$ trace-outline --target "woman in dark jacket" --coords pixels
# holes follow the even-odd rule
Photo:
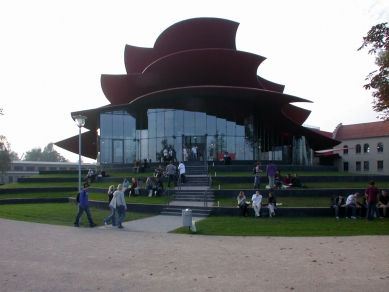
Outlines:
[[[275,194],[272,192],[269,193],[268,203],[269,213],[269,217],[274,217],[275,215],[276,201]]]

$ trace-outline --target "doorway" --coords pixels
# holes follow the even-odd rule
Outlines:
[[[183,139],[182,144],[184,149],[185,147],[188,151],[188,155],[187,159],[182,159],[185,161],[206,161],[206,136],[183,136]],[[192,146],[195,146],[197,150],[197,159],[195,159],[195,157],[192,152]]]

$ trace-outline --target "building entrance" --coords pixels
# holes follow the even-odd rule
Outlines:
[[[206,159],[206,136],[183,136],[183,142],[182,140],[183,147],[187,149],[187,157],[184,157],[184,161],[205,161]],[[196,156],[193,150],[193,145],[196,149]]]

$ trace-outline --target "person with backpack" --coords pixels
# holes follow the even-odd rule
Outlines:
[[[79,204],[78,205],[78,213],[75,220],[74,225],[76,227],[80,227],[79,224],[79,220],[81,217],[84,211],[86,212],[91,229],[92,228],[96,226],[97,226],[93,221],[93,220],[90,213],[89,206],[88,193],[87,191],[90,185],[86,182],[83,186],[83,190],[77,196]]]
[[[260,172],[262,172],[261,168],[260,170],[261,163],[262,162],[258,161],[256,166],[253,168],[254,180],[254,189],[259,189],[260,187]]]

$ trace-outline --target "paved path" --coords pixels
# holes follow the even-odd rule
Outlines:
[[[343,291],[385,291],[389,288],[388,248],[389,236],[327,237],[298,238],[292,237],[232,237],[189,235],[180,235],[161,232],[134,232],[138,223],[134,222],[125,223],[124,230],[104,227],[96,228],[76,228],[69,226],[57,226],[0,219],[0,291],[173,291]]]

